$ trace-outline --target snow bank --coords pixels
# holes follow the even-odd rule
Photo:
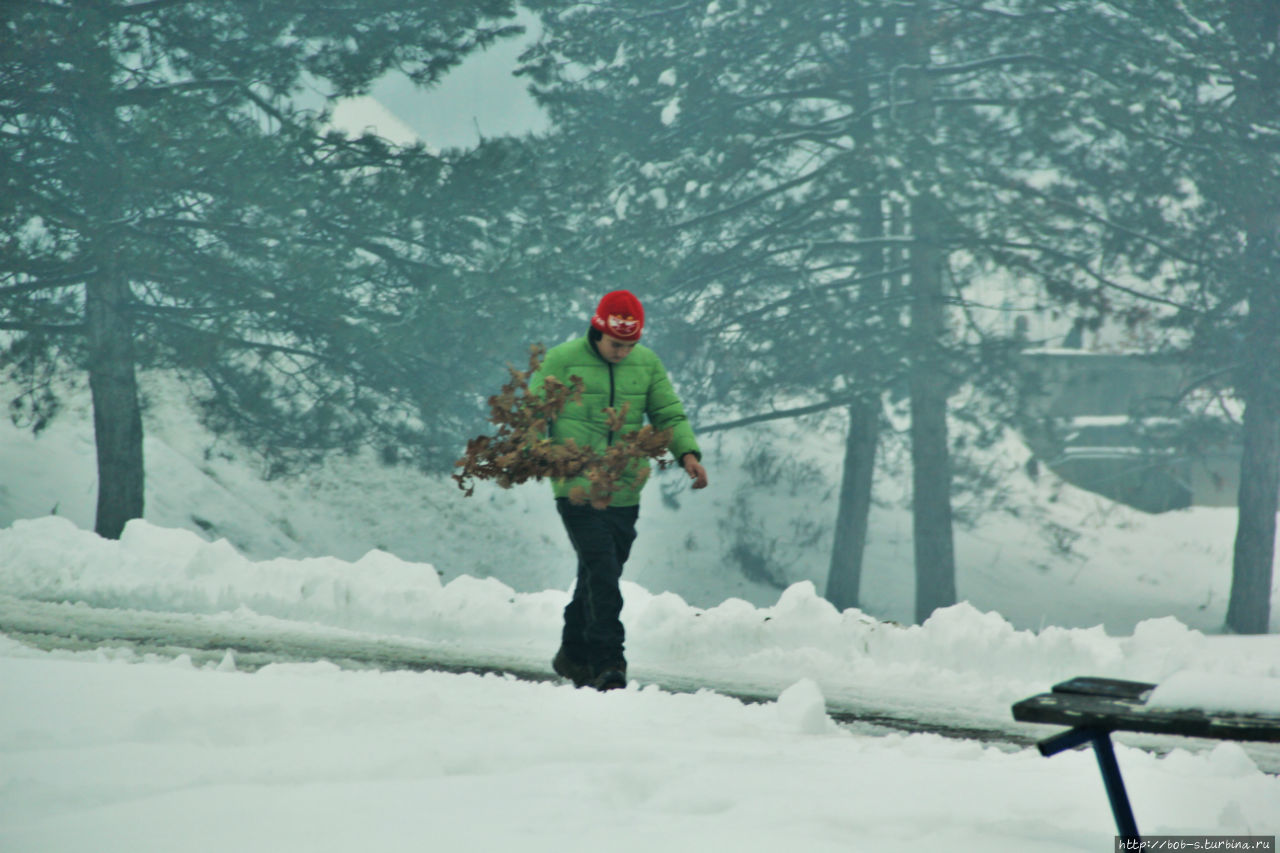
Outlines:
[[[735,598],[709,609],[694,608],[672,593],[653,594],[634,584],[624,582],[625,620],[633,669],[704,676],[710,673],[780,689],[802,678],[847,697],[869,683],[998,708],[1068,677],[1084,674],[1159,682],[1178,671],[1189,670],[1244,679],[1280,678],[1280,637],[1208,637],[1170,618],[1147,620],[1129,637],[1111,637],[1098,628],[1018,630],[996,613],[985,613],[966,603],[938,611],[920,627],[878,621],[855,609],[840,612],[818,595],[812,583],[802,581],[785,590],[773,606],[760,608]],[[418,638],[523,655],[533,661],[549,657],[558,638],[566,591],[518,593],[496,580],[460,576],[445,584],[431,564],[407,562],[375,549],[353,563],[335,558],[249,560],[223,540],[208,542],[190,532],[131,521],[119,542],[106,540],[55,517],[20,522],[0,531],[0,591],[11,596],[45,601],[82,602],[97,607],[203,614],[254,614],[333,627]]]
[[[467,500],[448,478],[380,464],[373,454],[338,455],[298,475],[264,480],[257,453],[201,426],[185,385],[168,372],[149,372],[146,376],[147,522],[226,540],[254,560],[334,556],[353,563],[373,549],[434,566],[444,579],[494,577],[519,592],[534,593],[571,584],[574,558],[544,483],[504,491],[487,483]],[[1211,507],[1150,517],[1081,492],[1045,475],[1031,482],[1020,466],[1029,451],[1011,438],[990,451],[989,465],[1003,472],[1012,514],[986,512],[976,527],[956,525],[957,583],[961,596],[1019,628],[1041,631],[1048,624],[1080,629],[1101,624],[1112,634],[1131,634],[1143,619],[1173,615],[1184,625],[1215,635],[1221,630],[1229,587],[1235,516],[1231,509]],[[774,423],[710,435],[703,444],[714,487],[694,495],[676,470],[657,474],[642,513],[641,530],[625,577],[654,592],[672,591],[688,603],[709,609],[734,596],[764,610],[776,604],[781,587],[808,579],[821,591],[828,573],[833,515],[831,472],[839,472],[844,446],[840,416],[786,425]],[[37,436],[0,422],[0,526],[53,514],[92,530],[96,473],[87,389],[64,389],[64,415]],[[899,477],[879,479],[859,598],[868,612],[882,619],[910,620],[914,607],[910,515]],[[747,575],[737,555],[745,550],[767,558],[767,571]],[[1280,615],[1279,587],[1272,610]]]

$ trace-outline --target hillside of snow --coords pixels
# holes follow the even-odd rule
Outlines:
[[[183,390],[167,376],[146,375],[146,520],[155,526],[191,530],[211,541],[221,539],[249,558],[330,556],[353,561],[375,548],[412,562],[431,564],[446,581],[462,575],[496,578],[519,592],[569,588],[573,578],[573,556],[545,484],[532,483],[507,491],[483,484],[467,499],[449,478],[384,466],[372,454],[332,458],[319,469],[266,481],[254,452],[199,426]],[[995,509],[956,530],[959,596],[980,611],[996,611],[1017,628],[1104,626],[1110,633],[1127,634],[1144,619],[1172,616],[1188,627],[1212,633],[1222,629],[1228,592],[1235,513],[1231,509],[1199,508],[1151,516],[1074,489],[1046,474],[1033,483],[1021,469],[1029,454],[1019,443],[1009,442],[989,462],[1004,469],[1015,514]],[[637,543],[624,577],[654,594],[670,592],[701,608],[735,597],[759,606],[771,605],[785,587],[804,580],[825,588],[842,445],[838,421],[809,422],[712,434],[703,441],[712,486],[695,494],[677,469],[656,474],[645,494]],[[0,425],[0,525],[55,514],[91,531],[96,484],[88,395],[72,393],[61,416],[37,437],[6,422]],[[907,503],[908,475],[881,474],[864,568],[862,609],[877,618],[910,623],[913,597],[911,523]]]

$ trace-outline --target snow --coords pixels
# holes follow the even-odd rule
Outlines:
[[[437,482],[354,458],[296,479],[262,483],[243,449],[203,434],[169,388],[155,382],[148,416],[149,513],[113,542],[92,535],[92,447],[82,402],[40,436],[0,433],[0,758],[0,851],[456,850],[1109,850],[1115,830],[1093,756],[1078,751],[1046,759],[1024,744],[1055,729],[1012,723],[1009,704],[1078,674],[1158,682],[1152,703],[1280,714],[1280,636],[1220,635],[1231,513],[1206,509],[1152,518],[1090,500],[1060,484],[1026,486],[1053,491],[1045,512],[1075,535],[1073,552],[1049,547],[1021,517],[993,517],[958,539],[963,603],[938,611],[921,626],[893,623],[911,599],[901,512],[879,507],[867,563],[866,610],[838,611],[818,595],[822,540],[787,564],[784,591],[742,579],[711,543],[737,534],[714,517],[734,513],[771,536],[830,503],[802,470],[763,491],[734,467],[746,451],[725,439],[704,442],[714,486],[696,495],[655,482],[624,587],[631,685],[604,695],[549,679],[571,564],[543,486],[464,499]],[[1121,735],[1117,751],[1141,831],[1150,834],[1263,834],[1280,824],[1280,752],[1269,746]],[[993,733],[991,742],[848,721],[850,714]],[[491,666],[547,679],[371,667],[382,661]],[[835,470],[817,432],[809,451],[818,471]],[[70,635],[55,643],[38,640],[56,628]]]
[[[668,126],[674,123],[681,112],[680,97],[676,96],[669,100],[663,108],[660,114],[660,120],[663,126]]]
[[[1149,698],[1147,704],[1156,707],[1180,709],[1196,708],[1213,711],[1243,714],[1267,714],[1280,715],[1280,678],[1246,678],[1227,674],[1198,672],[1186,670],[1176,673],[1158,685]]]
[[[0,802],[0,840],[6,850],[423,850],[655,850],[884,850],[942,845],[959,850],[1105,850],[1112,830],[1090,756],[1076,752],[1048,762],[1028,750],[1012,753],[926,735],[867,737],[789,717],[788,704],[747,706],[713,694],[675,696],[637,688],[602,696],[563,687],[472,676],[345,672],[320,664],[270,667],[253,674],[194,669],[182,662],[136,666],[104,659],[0,659],[5,684],[24,700],[5,707],[5,796]],[[1222,745],[1202,756],[1178,753],[1161,760],[1125,749],[1122,754],[1137,812],[1151,829],[1192,832],[1274,828],[1277,781],[1260,773],[1236,745]]]
[[[838,613],[806,582],[791,587],[768,609],[732,599],[706,611],[630,584],[625,589],[635,682],[610,695],[495,676],[344,670],[331,663],[274,663],[247,673],[230,651],[197,667],[188,656],[145,655],[111,644],[93,650],[40,652],[10,640],[0,641],[0,787],[0,850],[99,850],[272,850],[419,849],[428,837],[434,849],[569,849],[883,850],[941,845],[960,850],[1103,850],[1113,831],[1092,758],[1074,753],[1047,762],[1033,750],[835,725],[826,712],[828,700],[861,701],[972,723],[1006,715],[1010,702],[1075,673],[1161,679],[1188,670],[1254,697],[1254,709],[1280,714],[1280,695],[1249,688],[1280,683],[1280,646],[1274,637],[1208,637],[1167,618],[1142,622],[1131,637],[1110,637],[1099,629],[1019,631],[998,615],[963,604],[939,612],[921,627],[884,624],[854,610]],[[226,543],[137,521],[114,543],[53,517],[18,522],[0,532],[3,602],[75,601],[87,633],[95,612],[165,613],[217,615],[223,636],[248,635],[265,623],[278,638],[323,628],[439,644],[463,659],[546,664],[567,592],[517,593],[495,580],[460,576],[444,584],[433,567],[374,551],[350,564],[336,558],[249,560]],[[1263,772],[1240,745],[1221,744],[1193,751],[1179,745],[1161,759],[1135,748],[1119,748],[1134,804],[1145,831],[1170,834],[1258,832],[1280,821],[1280,779]],[[640,681],[673,674],[714,684],[763,686],[777,701],[749,705],[716,693],[670,694]]]
[[[775,704],[746,705],[716,694],[673,695],[637,686],[610,695],[489,676],[342,671],[329,663],[273,665],[252,673],[194,667],[186,660],[138,662],[106,652],[36,656],[9,648],[0,660],[2,682],[20,702],[4,702],[0,730],[5,797],[0,798],[0,847],[6,850],[424,850],[865,850],[923,849],[939,845],[958,850],[1107,850],[1113,830],[1091,755],[1072,752],[1049,761],[1026,749],[1014,752],[930,735],[862,735],[824,720],[813,682],[799,682]],[[1127,748],[1119,752],[1136,810],[1145,831],[1162,833],[1259,832],[1275,827],[1280,782],[1260,772],[1237,744],[1222,744],[1199,755],[1180,750],[1162,758]]]

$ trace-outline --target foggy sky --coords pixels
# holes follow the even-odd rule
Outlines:
[[[482,138],[519,134],[546,128],[546,117],[526,91],[527,79],[512,76],[519,55],[538,34],[537,19],[523,10],[516,20],[528,30],[523,37],[503,40],[482,53],[472,55],[430,90],[419,90],[403,75],[390,76],[376,84],[371,94],[433,148],[472,146]]]

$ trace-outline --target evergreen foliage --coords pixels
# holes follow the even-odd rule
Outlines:
[[[177,368],[190,377],[217,428],[235,428],[254,446],[281,463],[296,452],[321,452],[373,441],[401,448],[414,460],[448,464],[460,424],[470,422],[470,401],[453,389],[486,373],[461,356],[473,342],[463,330],[499,286],[491,277],[517,224],[507,216],[511,198],[526,186],[520,146],[497,141],[470,152],[441,152],[328,130],[328,114],[299,105],[302,87],[326,87],[333,97],[358,94],[391,68],[429,85],[474,49],[519,30],[501,21],[515,13],[510,0],[283,2],[85,2],[9,3],[0,12],[0,234],[0,338],[3,366],[28,384],[15,409],[37,429],[57,412],[47,377],[68,368],[86,371],[92,388],[99,459],[98,531],[111,537],[142,510],[142,442],[136,371],[148,367]]]
[[[690,394],[739,409],[850,407],[850,451],[839,517],[832,581],[842,607],[857,603],[856,584],[836,576],[857,571],[844,555],[861,553],[876,446],[885,428],[882,404],[910,401],[920,617],[955,600],[950,501],[954,482],[947,414],[980,426],[978,441],[988,445],[1002,428],[1000,394],[966,396],[968,411],[948,410],[948,400],[964,385],[988,381],[998,393],[1012,386],[1010,343],[970,329],[961,311],[973,284],[1000,272],[1010,283],[1033,274],[1060,299],[1090,304],[1089,241],[1074,212],[1047,207],[1031,189],[1052,160],[1041,143],[1064,128],[1067,114],[1053,120],[1051,107],[1074,96],[1054,61],[1025,48],[1058,12],[1030,0],[998,10],[957,2],[722,2],[654,8],[632,0],[615,0],[588,7],[533,3],[547,13],[542,44],[528,54],[526,70],[558,130],[612,179],[605,202],[594,204],[596,239],[624,248],[622,265],[687,319],[705,381]]]
[[[841,553],[861,551],[873,457],[885,399],[911,402],[919,618],[951,599],[950,509],[937,495],[960,487],[947,422],[963,422],[984,446],[1012,416],[1015,342],[970,321],[983,302],[980,283],[1000,280],[1022,289],[1026,302],[1075,314],[1089,327],[1111,320],[1170,333],[1152,344],[1186,354],[1247,403],[1244,480],[1250,495],[1274,495],[1280,319],[1276,294],[1276,214],[1277,10],[1266,0],[1123,4],[1018,0],[1007,3],[737,0],[659,6],[627,0],[568,7],[532,0],[545,15],[544,41],[527,55],[526,71],[561,135],[611,181],[592,207],[593,240],[620,247],[620,267],[690,320],[686,339],[701,342],[703,384],[689,394],[743,408],[809,411],[822,401],[850,408],[850,451],[836,540]],[[1253,579],[1234,601],[1266,601],[1271,583],[1256,577],[1271,560],[1275,510],[1241,492],[1242,530],[1248,527]],[[841,607],[856,603],[857,568],[833,557],[831,583]],[[956,397],[955,390],[975,384],[988,393]],[[1255,606],[1251,631],[1267,624]]]
[[[685,366],[688,400],[722,405],[746,421],[837,406],[849,410],[849,432],[828,593],[841,607],[855,604],[877,446],[894,437],[884,408],[910,413],[919,619],[955,599],[950,498],[966,484],[959,436],[988,447],[1011,416],[1014,342],[974,319],[995,280],[1094,326],[1116,318],[1152,337],[1148,345],[1199,367],[1201,388],[1241,404],[1244,446],[1230,628],[1254,633],[1269,628],[1280,450],[1280,8],[1270,0],[962,2],[958,0],[729,0],[656,6],[648,0],[524,4],[544,16],[543,39],[524,56],[524,71],[556,130],[544,138],[444,152],[328,131],[327,116],[295,101],[304,85],[355,95],[392,69],[428,86],[469,52],[513,33],[509,0],[282,2],[76,0],[65,4],[21,2],[0,7],[0,366],[26,384],[11,413],[38,431],[59,411],[49,378],[69,367],[86,372],[93,393],[100,468],[99,531],[112,536],[142,511],[142,442],[136,373],[140,367],[178,367],[203,394],[214,426],[235,430],[277,460],[375,441],[423,464],[448,464],[480,407],[461,390],[490,381],[473,330],[490,329],[493,348],[589,312],[589,299],[606,289],[633,288],[672,319],[653,328],[657,344]],[[648,436],[608,461],[537,438],[555,404],[520,396],[521,372],[490,404],[499,435],[472,440],[457,479],[510,483],[588,469],[600,488],[578,498],[600,504],[629,455],[653,455]]]
[[[1073,34],[1062,57],[1094,81],[1073,106],[1078,117],[1072,147],[1079,198],[1058,203],[1088,204],[1094,229],[1104,236],[1100,263],[1138,276],[1126,295],[1116,287],[1110,294],[1143,303],[1165,331],[1164,348],[1195,369],[1197,378],[1178,403],[1194,398],[1229,399],[1242,407],[1239,512],[1228,628],[1256,634],[1269,630],[1275,551],[1277,496],[1280,491],[1280,213],[1280,7],[1269,0],[1206,0],[1172,3],[1145,1],[1125,4],[1079,4],[1063,33]]]

